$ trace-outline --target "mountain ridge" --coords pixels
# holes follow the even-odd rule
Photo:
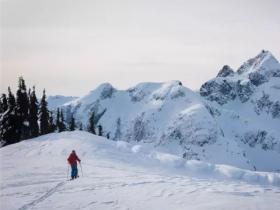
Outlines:
[[[86,130],[90,114],[94,112],[99,118],[96,124],[102,125],[104,133],[114,140],[135,141],[141,141],[153,143],[156,147],[162,147],[172,153],[180,154],[187,159],[205,160],[214,163],[234,165],[243,168],[257,170],[278,171],[280,167],[275,163],[270,163],[271,158],[280,158],[280,134],[277,128],[280,118],[280,64],[269,51],[263,51],[243,64],[236,72],[228,66],[224,66],[218,73],[216,77],[204,83],[197,93],[186,87],[179,81],[173,81],[162,83],[141,83],[126,90],[118,90],[108,83],[104,83],[84,96],[65,103],[60,106],[65,113],[67,120],[72,114],[80,125],[81,123]]]

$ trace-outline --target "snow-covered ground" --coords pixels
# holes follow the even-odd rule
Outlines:
[[[0,149],[1,165],[1,193],[0,198],[1,204],[0,209],[7,210],[15,210],[38,209],[43,210],[58,209],[62,210],[79,209],[96,209],[100,210],[107,209],[143,209],[147,210],[180,209],[216,209],[264,209],[275,210],[280,208],[280,173],[256,172],[240,169],[225,165],[217,165],[196,161],[188,161],[174,155],[155,150],[152,144],[130,143],[119,141],[112,141],[83,132],[76,131],[57,134],[50,134],[5,147]],[[80,178],[73,181],[68,181],[67,174],[68,169],[66,159],[73,148],[82,160],[83,175],[80,169]]]

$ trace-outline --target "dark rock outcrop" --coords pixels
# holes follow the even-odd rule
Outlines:
[[[223,67],[219,72],[217,76],[218,77],[222,77],[233,76],[234,74],[234,72],[232,68],[231,68],[227,65],[223,66]]]

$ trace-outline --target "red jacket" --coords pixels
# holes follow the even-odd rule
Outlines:
[[[76,165],[78,160],[80,162],[81,161],[77,155],[75,155],[77,154],[72,152],[68,158],[69,159],[67,159],[70,165]]]

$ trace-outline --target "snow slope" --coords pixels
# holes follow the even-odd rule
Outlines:
[[[9,210],[16,209],[22,210],[29,209],[58,209],[62,210],[77,209],[187,209],[216,209],[267,209],[274,210],[279,209],[280,177],[279,173],[249,171],[225,165],[218,165],[192,160],[188,161],[178,156],[163,152],[154,147],[152,143],[113,141],[84,132],[75,131],[56,134],[51,134],[28,140],[9,146],[0,149],[1,165],[1,193],[0,197],[1,209]],[[66,159],[72,149],[75,149],[82,160],[83,174],[77,181],[67,181],[67,170]]]

